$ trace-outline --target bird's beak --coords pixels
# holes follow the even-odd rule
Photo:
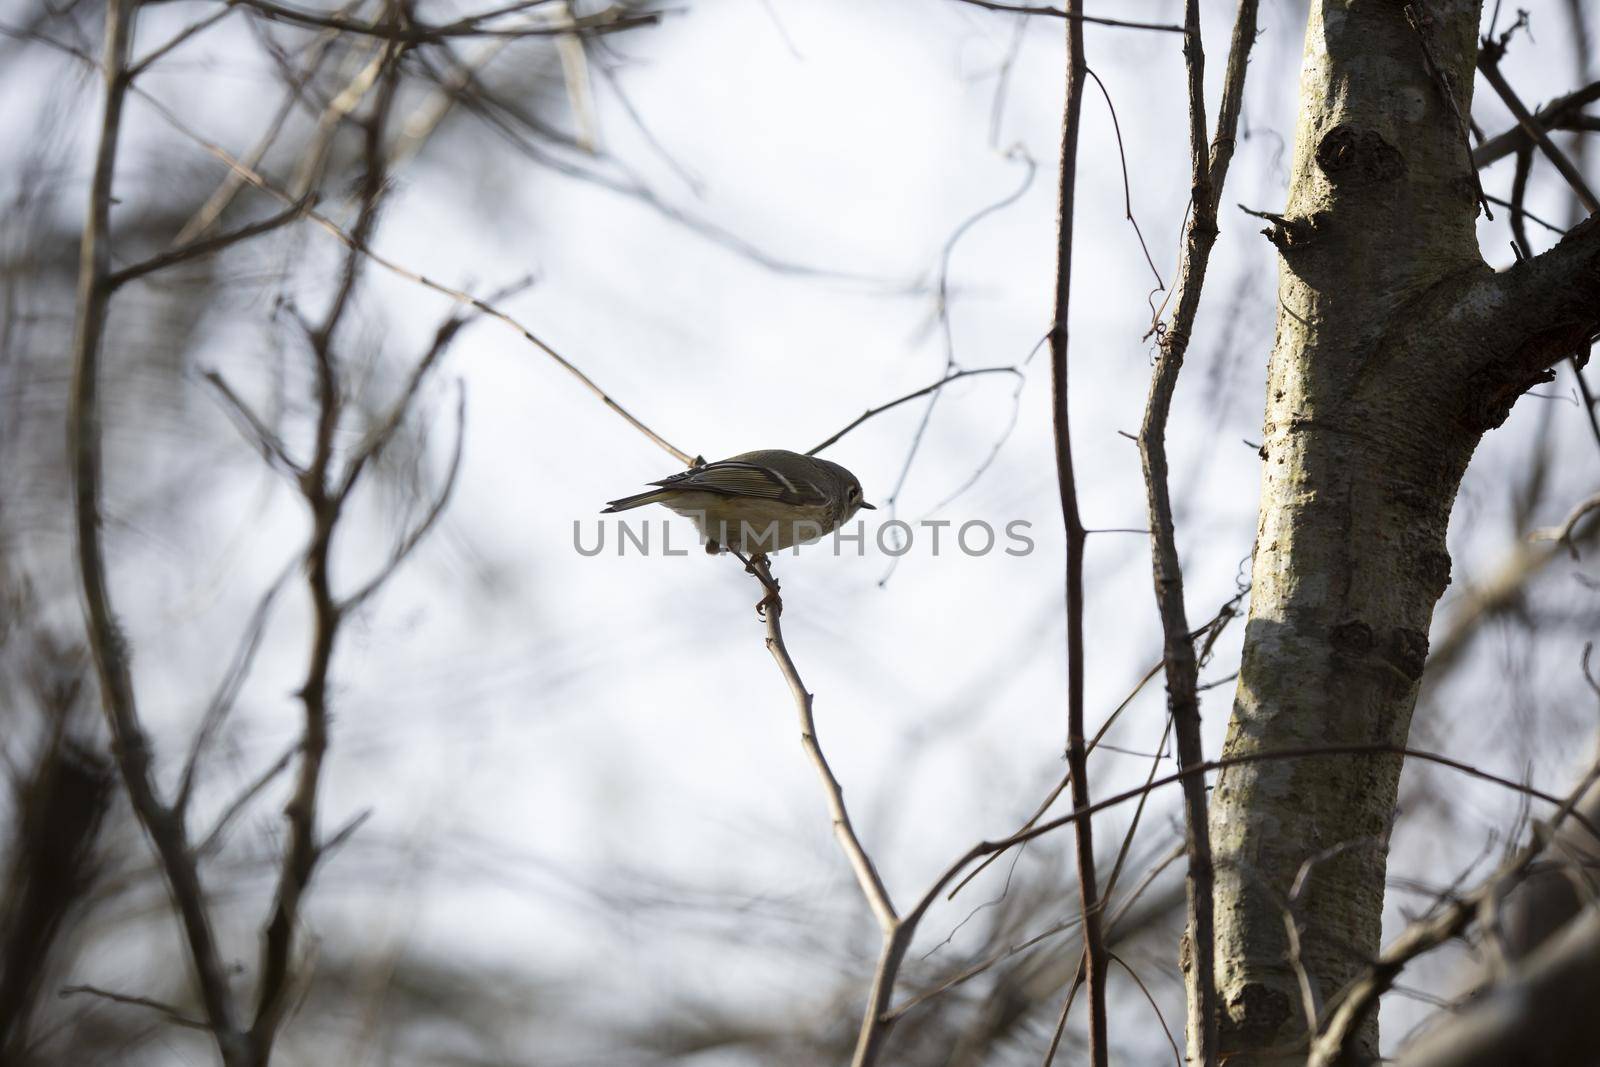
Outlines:
[[[867,502],[863,501],[859,506],[863,509],[870,510],[877,510],[875,505],[873,505]]]

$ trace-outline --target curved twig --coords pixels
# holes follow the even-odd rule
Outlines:
[[[1572,536],[1577,523],[1590,513],[1600,508],[1600,494],[1595,494],[1577,504],[1558,526],[1535,529],[1528,536],[1529,542],[1552,541],[1565,545],[1575,560],[1578,558],[1578,550]]]
[[[814,455],[836,443],[846,435],[867,421],[911,400],[942,390],[945,385],[962,378],[999,373],[1008,373],[1020,378],[1022,372],[1015,366],[995,366],[990,367],[956,371],[948,374],[932,384],[901,396],[887,403],[867,410],[843,428],[810,449],[804,454]]]

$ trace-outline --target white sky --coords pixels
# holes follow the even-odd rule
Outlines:
[[[326,825],[371,807],[370,848],[415,848],[413,884],[362,886],[329,867],[315,909],[331,938],[355,914],[375,936],[581,978],[595,961],[640,1019],[690,993],[756,1009],[832,994],[747,946],[740,901],[809,901],[837,926],[824,939],[866,955],[876,949],[797,737],[795,713],[752,610],[759,591],[729,558],[581,558],[571,547],[575,519],[591,538],[601,503],[672,471],[675,464],[509,330],[481,321],[460,342],[431,398],[442,470],[454,378],[467,389],[466,464],[443,531],[351,630],[340,652]],[[1013,20],[945,0],[701,2],[612,44],[630,57],[618,79],[661,147],[705,183],[699,198],[640,135],[603,81],[596,84],[601,142],[666,198],[777,257],[858,280],[775,273],[617,194],[552,174],[508,153],[486,161],[435,151],[404,174],[377,243],[387,256],[484,293],[531,271],[537,284],[504,306],[675,444],[711,458],[761,447],[807,448],[868,408],[937,379],[945,360],[932,295],[942,246],[961,221],[1019,187],[1027,166],[1005,150],[1017,144],[1040,168],[1025,195],[966,234],[950,260],[954,355],[966,367],[1023,359],[1049,324],[1062,57],[1059,24],[1038,19],[1024,31],[991,148],[996,72],[1012,42]],[[780,559],[788,643],[815,700],[819,735],[896,901],[907,901],[970,843],[1014,829],[1059,774],[1066,711],[1060,522],[1050,441],[1048,362],[1029,366],[1016,427],[981,481],[938,517],[1031,522],[1038,549],[1029,557],[930,555],[920,541],[882,588],[883,556]],[[1229,207],[1170,431],[1191,624],[1198,626],[1231,594],[1254,532],[1261,382],[1272,337],[1275,259],[1256,222]],[[1116,144],[1104,103],[1092,86],[1084,103],[1072,348],[1073,432],[1086,524],[1142,528],[1144,495],[1133,443],[1148,380],[1149,271],[1123,213]],[[131,618],[148,712],[173,752],[202,700],[189,667],[218,664],[217,643],[303,535],[295,503],[261,474],[208,503],[209,522],[119,542],[116,582],[126,604],[162,605]],[[1172,280],[1188,175],[1179,37],[1088,27],[1088,59],[1117,102],[1138,220],[1164,279]],[[1093,728],[1160,654],[1144,537],[1109,533],[1090,539],[1088,705]],[[1304,11],[1290,0],[1266,0],[1246,98],[1245,129],[1223,203],[1281,207]],[[1012,384],[995,376],[953,386],[938,406],[900,502],[902,518],[921,519],[979,466],[1010,419]],[[1483,448],[1458,507],[1456,591],[1509,545],[1504,481],[1549,403],[1526,399]],[[234,740],[246,768],[264,766],[294,735],[306,613],[296,591],[277,618]],[[1486,661],[1448,743],[1497,772],[1565,781],[1560,747],[1501,742],[1504,667]],[[1447,880],[1432,863],[1470,860],[1490,826],[1508,826],[1516,799],[1439,779],[1458,798],[1459,848],[1397,837],[1394,867]],[[879,504],[894,484],[922,408],[913,401],[831,448]],[[448,302],[376,271],[363,307],[394,355],[421,351]],[[265,79],[222,74],[199,48],[154,88],[218,131]],[[1572,86],[1561,3],[1528,1],[1537,43],[1518,42],[1506,70],[1531,102]],[[709,936],[682,935],[682,918],[642,908],[626,925],[586,904],[585,884],[625,893],[714,891]],[[1551,430],[1567,455],[1546,523],[1592,486],[1588,432],[1576,407],[1560,403]],[[214,361],[246,379],[263,350],[260,299],[219,315]],[[1107,740],[1146,753],[1160,734],[1163,697],[1152,685]],[[918,952],[931,947],[1004,882],[1005,864],[925,923]],[[130,154],[131,174],[209,164],[167,136]],[[1142,781],[1148,761],[1104,751],[1091,764],[1097,796]],[[1205,4],[1213,114],[1233,5]],[[349,584],[381,561],[387,533],[370,524],[341,561]],[[1176,794],[1158,798],[1140,833],[1148,853],[1176,840]],[[1567,684],[1581,640],[1559,635],[1531,670]],[[1070,870],[1036,851],[1016,875],[1059,883],[1065,908],[1077,895]],[[1206,751],[1219,751],[1232,687],[1205,694]],[[1178,0],[1091,7],[1093,11],[1177,22]],[[1235,624],[1202,680],[1233,672],[1243,624]],[[1558,190],[1542,167],[1531,208],[1564,219]],[[1504,217],[1483,229],[1488,259],[1509,262]],[[1510,120],[1484,90],[1474,113],[1491,134]],[[1129,1050],[1164,1049],[1159,1033],[1127,1023]],[[245,446],[222,436],[217,461],[250,468]],[[1418,1015],[1398,1003],[1386,1013],[1391,1041]],[[306,255],[333,253],[325,234],[306,231]],[[1485,173],[1492,192],[1509,186],[1509,161]],[[1100,853],[1111,854],[1122,816],[1106,819]],[[1162,981],[1169,1020],[1181,1018],[1181,999]],[[199,71],[215,94],[183,95]]]

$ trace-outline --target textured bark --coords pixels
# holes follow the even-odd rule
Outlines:
[[[1320,744],[1404,743],[1424,666],[1431,611],[1450,580],[1444,536],[1457,487],[1482,433],[1503,421],[1515,399],[1594,332],[1600,312],[1600,229],[1592,219],[1551,252],[1498,276],[1484,264],[1475,240],[1476,186],[1459,117],[1469,113],[1480,4],[1475,0],[1313,0],[1307,32],[1292,182],[1286,215],[1268,233],[1282,257],[1278,329],[1268,374],[1260,509],[1250,618],[1225,757]],[[1303,926],[1300,960],[1324,1005],[1379,949],[1388,827],[1401,768],[1398,757],[1353,756],[1250,763],[1223,772],[1212,799],[1221,1049],[1229,1065],[1305,1062],[1305,1015],[1284,928],[1284,903],[1301,864],[1316,863],[1295,912]],[[1362,1035],[1362,1053],[1376,1054],[1376,1019]]]

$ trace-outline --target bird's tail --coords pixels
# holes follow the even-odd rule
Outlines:
[[[602,509],[601,514],[620,512],[660,501],[670,496],[669,491],[658,489],[610,501],[606,507]]]

